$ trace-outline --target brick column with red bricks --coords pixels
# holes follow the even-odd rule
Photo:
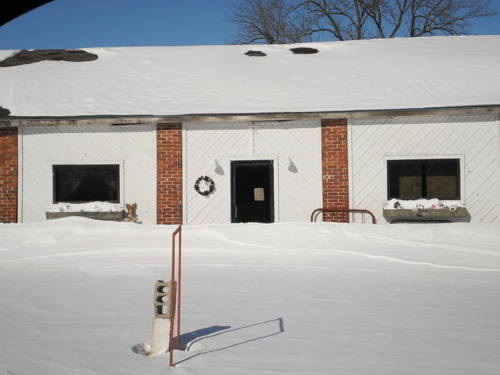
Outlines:
[[[157,125],[157,224],[182,224],[182,123],[166,123]]]
[[[322,168],[323,190],[323,208],[349,208],[348,163],[347,119],[329,119],[322,121]],[[323,213],[323,221],[338,222],[349,222],[349,215],[346,213]]]
[[[0,223],[17,223],[18,172],[18,128],[0,128]]]

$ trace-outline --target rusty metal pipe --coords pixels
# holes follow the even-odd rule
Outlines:
[[[171,242],[172,250],[171,281],[172,281],[171,285],[176,289],[176,295],[175,304],[172,308],[172,311],[170,323],[169,342],[169,367],[174,366],[173,356],[174,348],[181,348],[180,335],[180,316],[181,308],[180,310],[181,292],[181,257],[182,235],[182,227],[180,224],[172,234],[172,244]],[[177,275],[178,279],[175,283],[176,266],[175,262],[176,258],[175,254],[177,249],[176,246],[176,237],[178,234],[178,254]],[[175,320],[177,320],[177,336],[175,342],[174,341]]]
[[[174,324],[174,315],[175,314],[170,314],[170,320],[169,343],[169,367],[173,367],[173,358],[174,342],[173,338]],[[175,231],[172,235],[172,240],[171,247],[172,251],[171,256],[171,286],[175,286]],[[174,308],[172,312],[173,313],[175,308]]]
[[[177,346],[180,350],[182,346],[181,339],[180,327],[181,325],[181,278],[182,260],[181,255],[182,257],[182,228],[180,224],[177,230],[178,230],[179,239],[178,244],[178,284],[177,307]]]
[[[339,208],[318,208],[314,210],[313,210],[311,214],[310,219],[311,222],[315,222],[315,214],[319,212],[340,213],[361,213],[370,215],[372,219],[372,224],[376,224],[377,223],[376,219],[374,215],[371,211],[364,209]]]

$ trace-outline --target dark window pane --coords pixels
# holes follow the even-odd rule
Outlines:
[[[440,160],[435,160],[426,162],[425,167],[427,198],[438,198],[444,200],[456,200],[460,199],[460,194],[459,189],[460,184],[459,165],[459,159],[444,159]]]
[[[410,200],[424,198],[428,199],[437,198],[443,200],[456,200],[460,199],[460,172],[459,159],[424,159],[422,160],[391,160],[387,162],[388,172],[388,199],[396,198]]]
[[[413,161],[403,160],[388,161],[389,193],[389,199],[394,198],[404,199],[408,200],[419,199],[422,197],[422,165]]]
[[[53,165],[54,186],[54,203],[62,202],[79,203],[97,201],[106,201],[115,203],[119,202],[119,165]]]

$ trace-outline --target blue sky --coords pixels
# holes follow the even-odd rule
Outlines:
[[[230,13],[230,5],[233,0],[55,0],[12,21],[0,28],[0,49],[61,48],[72,48],[102,46],[181,45],[225,44],[231,41],[234,30],[233,25],[226,21]],[[472,34],[500,34],[500,14],[494,17],[483,19],[475,23]],[[500,0],[494,0],[493,2],[500,11]]]

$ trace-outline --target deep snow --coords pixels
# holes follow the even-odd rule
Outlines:
[[[0,374],[165,374],[376,374],[500,374],[500,225],[450,224],[367,225],[349,224],[246,224],[184,226],[184,277],[182,330],[191,343],[189,351],[175,353],[177,368],[168,370],[166,355],[147,359],[131,351],[135,344],[149,341],[153,315],[152,294],[154,280],[168,278],[170,234],[175,227],[99,222],[81,218],[68,218],[41,223],[0,225]]]
[[[208,46],[83,48],[87,51],[98,55],[98,60],[87,62],[46,61],[26,65],[0,68],[0,106],[9,109],[12,116],[140,115],[162,115],[283,112],[346,111],[485,105],[500,105],[500,36],[458,36],[382,39],[313,43],[306,44],[318,49],[319,53],[311,55],[294,55],[289,49],[298,45],[240,45]],[[266,57],[248,57],[244,53],[250,49],[266,52]],[[0,60],[4,59],[18,51],[0,51]]]

